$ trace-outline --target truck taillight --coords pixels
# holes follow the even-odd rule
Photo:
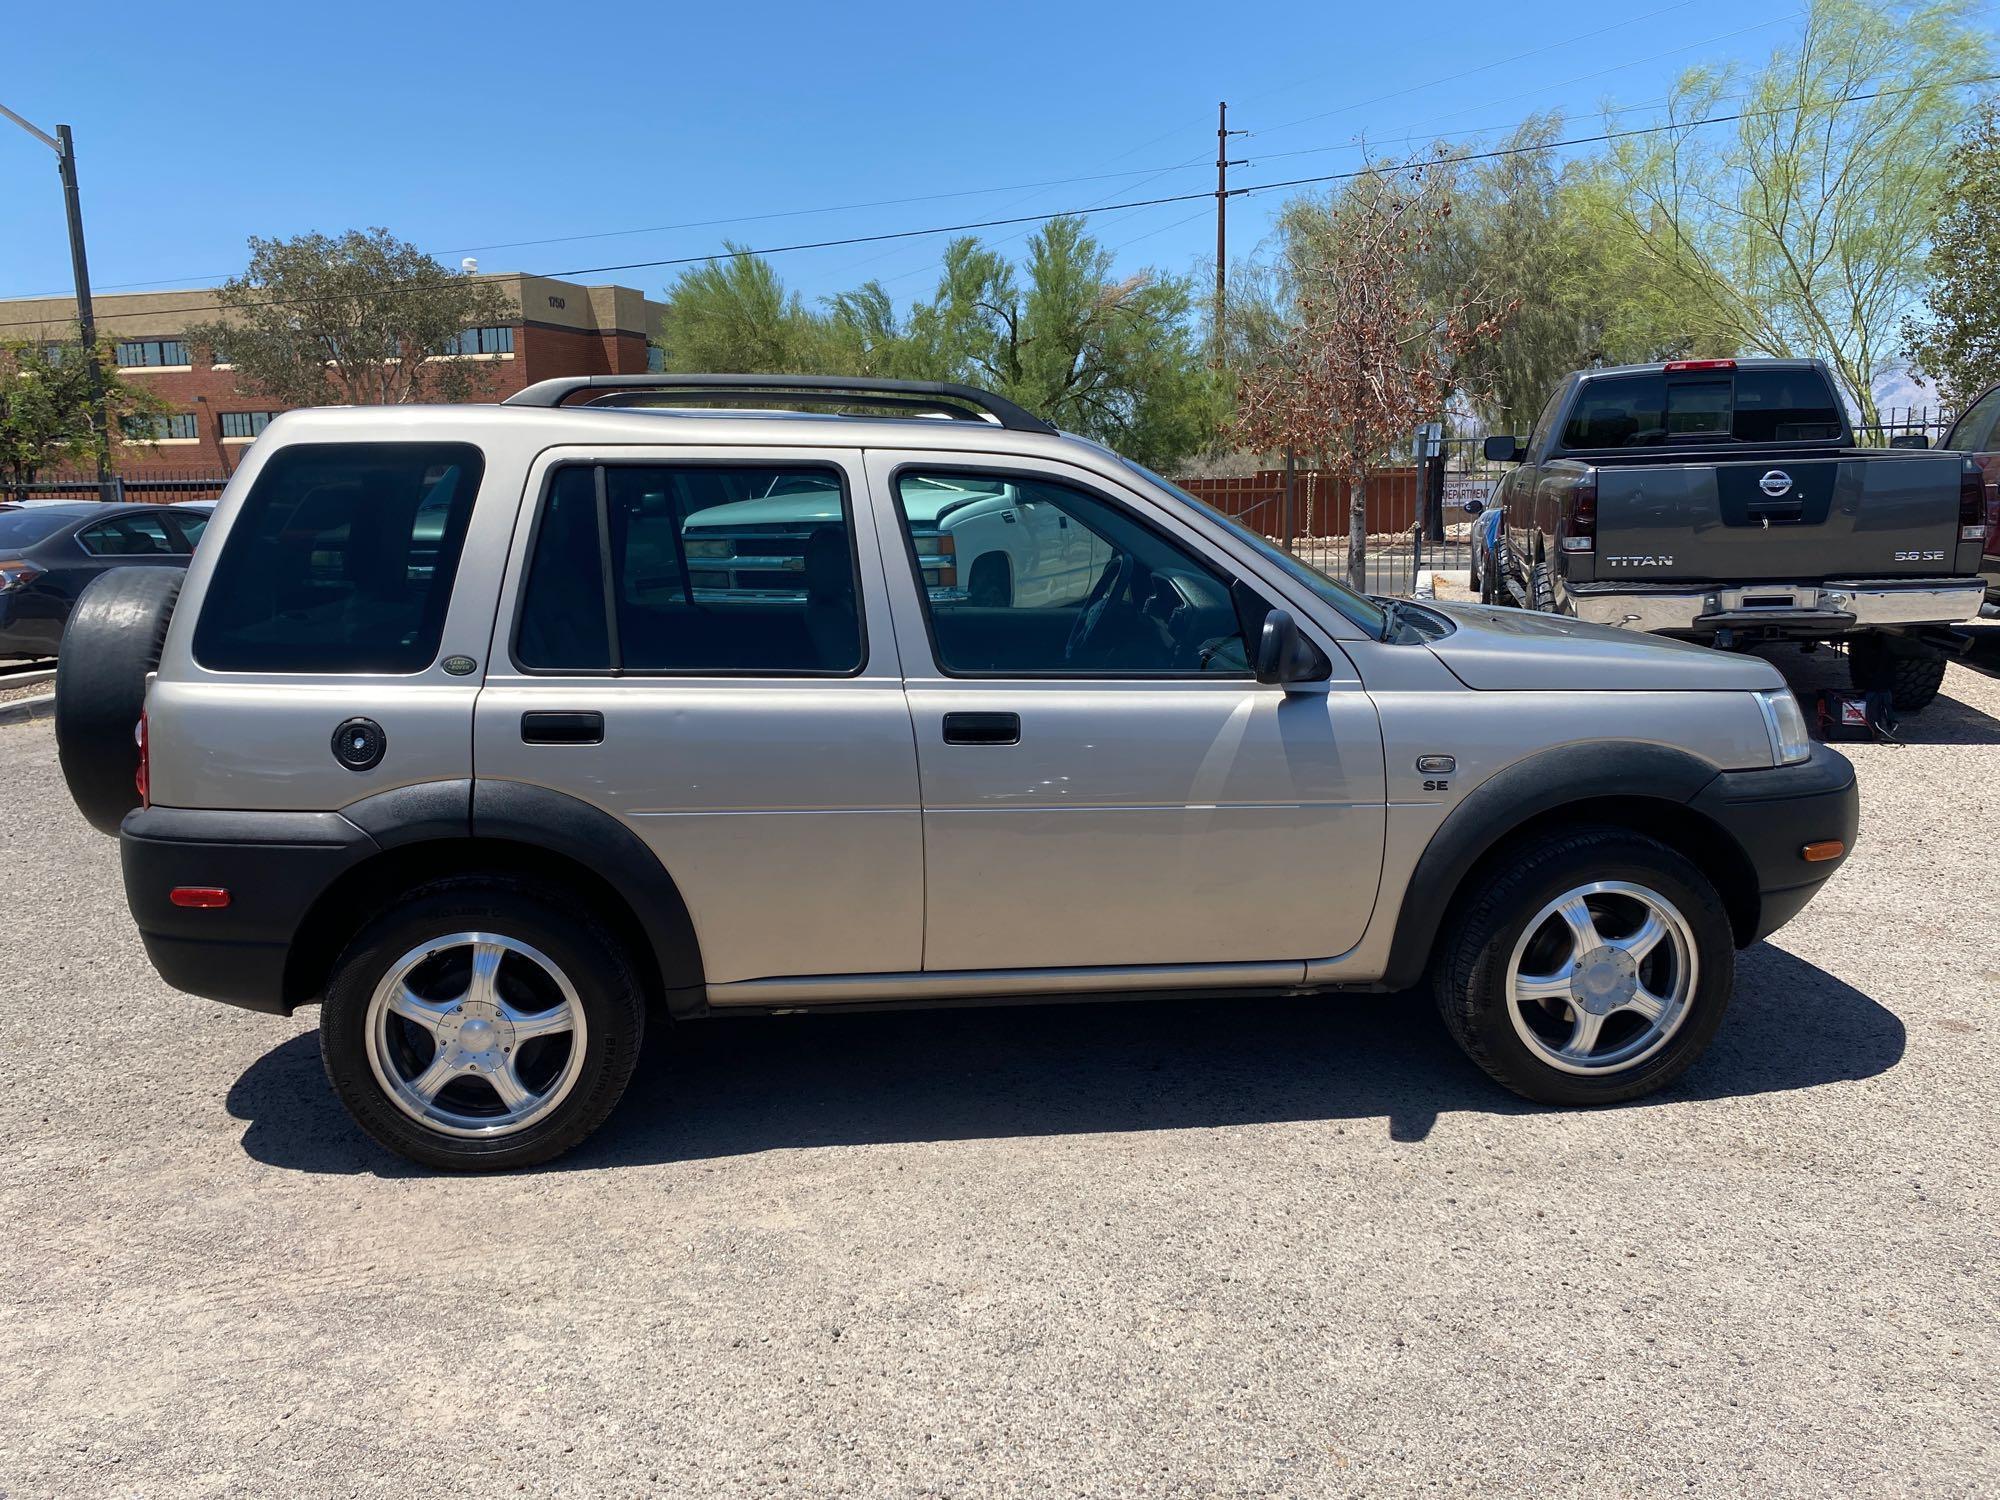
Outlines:
[[[1565,498],[1559,544],[1562,551],[1570,553],[1588,553],[1594,550],[1597,516],[1598,491],[1597,470],[1589,467],[1572,486]]]
[[[1967,458],[1962,463],[1959,498],[1959,537],[1961,541],[1981,541],[1988,552],[1994,550],[1993,526],[2000,521],[2000,515],[1990,514],[1986,499],[1986,486],[1983,471],[1975,460]]]
[[[150,808],[149,739],[147,718],[143,710],[133,732],[137,751],[137,760],[134,778],[135,786],[142,808]]]

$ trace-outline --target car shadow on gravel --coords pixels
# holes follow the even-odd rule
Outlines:
[[[547,1170],[607,1167],[727,1157],[773,1149],[1187,1128],[1311,1120],[1378,1121],[1394,1140],[1422,1142],[1445,1112],[1509,1116],[1541,1112],[1487,1080],[1449,1041],[1425,993],[1276,1001],[1185,1001],[718,1019],[656,1030],[627,1100],[598,1134]],[[1896,1015],[1821,969],[1766,943],[1740,956],[1736,1002],[1711,1050],[1672,1090],[1625,1108],[1793,1090],[1876,1076],[1903,1055],[1906,1031]],[[269,1165],[311,1173],[421,1175],[360,1135],[325,1086],[314,1037],[305,1034],[272,1049],[242,1074],[228,1096],[230,1113],[246,1121],[244,1151]]]

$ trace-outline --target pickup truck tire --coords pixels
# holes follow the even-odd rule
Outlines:
[[[85,586],[67,621],[60,645],[55,690],[55,727],[60,765],[74,801],[95,830],[116,834],[124,817],[141,802],[135,780],[139,757],[134,733],[144,707],[147,677],[158,665],[168,627],[185,577],[183,569],[136,566],[112,569]]]
[[[1552,573],[1546,561],[1534,564],[1528,573],[1529,600],[1532,608],[1537,611],[1551,613],[1556,612],[1556,601]]]
[[[1881,635],[1861,634],[1848,642],[1849,672],[1852,685],[1862,691],[1889,691],[1895,710],[1912,714],[1928,706],[1940,692],[1947,660],[1943,652],[1918,642],[1894,643]]]
[[[977,559],[971,568],[967,588],[968,603],[989,607],[1010,607],[1014,601],[1010,559],[1005,554],[989,553]]]
[[[640,1055],[645,1019],[644,994],[624,945],[583,907],[554,887],[507,877],[466,876],[433,881],[409,892],[363,927],[336,960],[325,988],[320,1025],[322,1060],[334,1091],[365,1132],[386,1148],[423,1165],[454,1170],[499,1170],[543,1163],[578,1144],[605,1120],[623,1095]]]
[[[1713,884],[1684,855],[1649,837],[1618,827],[1597,825],[1542,834],[1476,875],[1454,909],[1432,968],[1435,998],[1447,1028],[1472,1059],[1499,1083],[1530,1100],[1551,1105],[1607,1104],[1644,1096],[1673,1081],[1699,1056],[1721,1022],[1733,991],[1735,942],[1727,912]],[[1564,912],[1580,898],[1591,916],[1587,950]],[[1569,974],[1559,998],[1550,976]]]

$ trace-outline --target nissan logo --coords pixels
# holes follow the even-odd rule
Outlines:
[[[1759,487],[1764,494],[1770,497],[1782,496],[1792,488],[1792,479],[1785,471],[1774,469],[1765,473],[1758,482]]]

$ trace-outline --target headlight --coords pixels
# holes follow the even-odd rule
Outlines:
[[[734,542],[727,540],[686,539],[684,543],[686,554],[690,558],[713,559],[729,558],[734,552]]]
[[[1795,698],[1788,688],[1758,691],[1753,694],[1763,715],[1769,738],[1774,764],[1780,766],[1801,763],[1809,759],[1811,746],[1803,714]]]

